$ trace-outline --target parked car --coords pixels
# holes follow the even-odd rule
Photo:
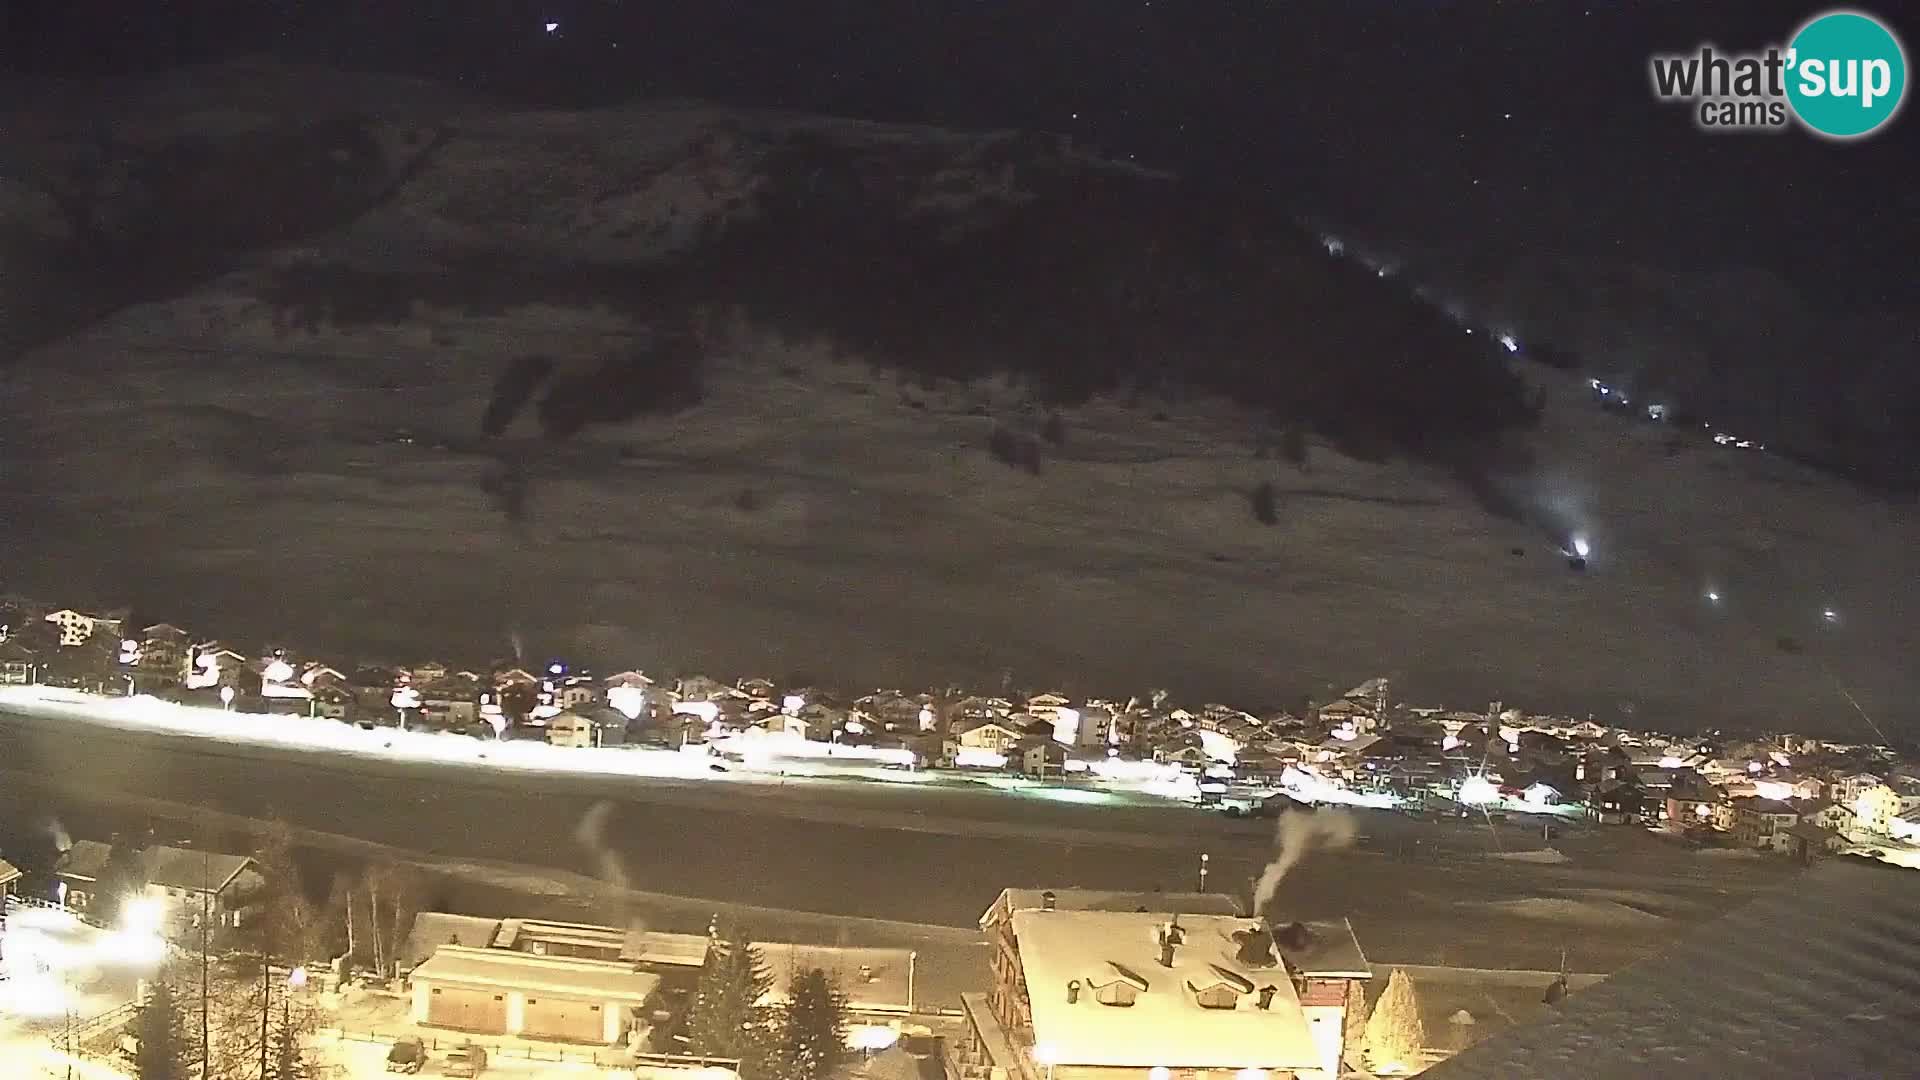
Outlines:
[[[487,1062],[487,1054],[485,1048],[471,1044],[463,1044],[449,1050],[442,1070],[443,1074],[450,1077],[471,1078],[478,1077],[484,1072]]]
[[[405,1037],[396,1041],[389,1050],[386,1059],[386,1071],[391,1073],[412,1074],[420,1072],[426,1061],[427,1054],[423,1041],[417,1037]]]

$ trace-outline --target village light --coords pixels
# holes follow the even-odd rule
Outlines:
[[[921,731],[931,731],[935,726],[936,717],[930,706],[922,706],[918,718]]]
[[[782,710],[789,715],[796,715],[806,704],[804,696],[797,694],[787,694],[782,701]]]
[[[219,696],[224,708],[231,710],[236,694],[235,688],[231,685],[222,685],[219,691]]]
[[[1171,1070],[1164,1066],[1156,1066],[1149,1070],[1149,1080],[1171,1080]]]
[[[647,704],[646,691],[638,687],[624,685],[611,687],[607,693],[607,704],[630,720],[636,719],[645,711]]]
[[[263,677],[267,682],[284,683],[293,677],[295,671],[285,660],[276,658],[266,668],[263,673]]]
[[[1579,558],[1583,559],[1587,558],[1590,552],[1590,542],[1583,536],[1575,536],[1572,541],[1574,554]]]
[[[891,1026],[874,1024],[857,1027],[849,1034],[848,1042],[854,1049],[870,1053],[883,1051],[895,1045],[899,1040],[900,1032]]]
[[[149,934],[158,932],[164,911],[162,903],[158,898],[133,892],[123,900],[120,911],[121,931],[130,934]]]
[[[1499,789],[1482,776],[1472,776],[1463,781],[1459,789],[1459,801],[1468,805],[1485,805],[1499,800]]]
[[[1510,334],[1500,334],[1498,340],[1502,347],[1509,353],[1517,353],[1519,346],[1515,337]]]

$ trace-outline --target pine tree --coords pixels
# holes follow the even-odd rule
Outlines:
[[[310,1009],[303,1004],[284,1009],[278,1016],[272,1017],[268,1074],[268,1080],[309,1080],[316,1074],[307,1052],[306,1043],[316,1025]]]
[[[734,931],[730,940],[712,933],[698,982],[689,1027],[690,1049],[697,1054],[740,1059],[743,1077],[758,1077],[765,1054],[767,1014],[761,1002],[774,984],[760,953],[745,931]]]
[[[1419,1053],[1427,1042],[1413,983],[1404,970],[1395,967],[1390,974],[1387,986],[1366,1025],[1366,1052],[1371,1066],[1377,1071],[1395,1065],[1410,1068],[1416,1066]]]
[[[188,1056],[182,1011],[169,983],[163,980],[155,984],[147,1001],[140,1007],[135,1026],[137,1045],[133,1063],[135,1076],[140,1080],[188,1080]]]
[[[1365,984],[1355,979],[1347,983],[1342,1030],[1342,1053],[1345,1061],[1357,1068],[1361,1065],[1368,1018]]]
[[[827,1080],[847,1056],[847,1004],[845,996],[823,970],[817,968],[797,973],[790,984],[788,1001],[780,1027],[780,1040],[776,1060],[779,1080]]]

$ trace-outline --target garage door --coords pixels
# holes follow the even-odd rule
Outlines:
[[[430,990],[427,1018],[429,1024],[488,1034],[504,1034],[506,1026],[506,1007],[504,995],[481,990],[433,986]]]
[[[582,1000],[543,996],[528,998],[525,1003],[523,1033],[526,1037],[597,1043],[604,1042],[603,1014],[601,1004]]]

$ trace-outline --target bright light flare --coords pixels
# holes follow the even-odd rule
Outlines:
[[[1459,789],[1459,801],[1468,805],[1487,805],[1499,800],[1500,796],[1498,787],[1481,776],[1472,776],[1463,781]]]
[[[283,683],[292,679],[295,673],[291,665],[282,659],[275,659],[263,670],[263,679],[269,682]]]
[[[720,714],[720,706],[712,701],[684,701],[675,703],[672,707],[673,714],[694,716],[708,724],[716,722]]]
[[[1589,556],[1591,548],[1590,543],[1584,536],[1577,536],[1572,539],[1573,552],[1576,556],[1583,559]]]
[[[636,719],[647,709],[647,696],[645,690],[637,687],[621,685],[609,688],[607,695],[607,704],[630,720]]]
[[[1510,334],[1502,334],[1497,337],[1500,344],[1509,354],[1517,353],[1519,349],[1519,344],[1516,338]]]
[[[900,1037],[900,1032],[895,1028],[884,1025],[863,1025],[852,1028],[848,1033],[847,1044],[852,1049],[863,1052],[876,1052],[883,1051],[895,1045]]]
[[[150,934],[157,933],[165,917],[165,905],[160,898],[148,895],[134,894],[124,898],[120,910],[119,929],[127,933]]]

